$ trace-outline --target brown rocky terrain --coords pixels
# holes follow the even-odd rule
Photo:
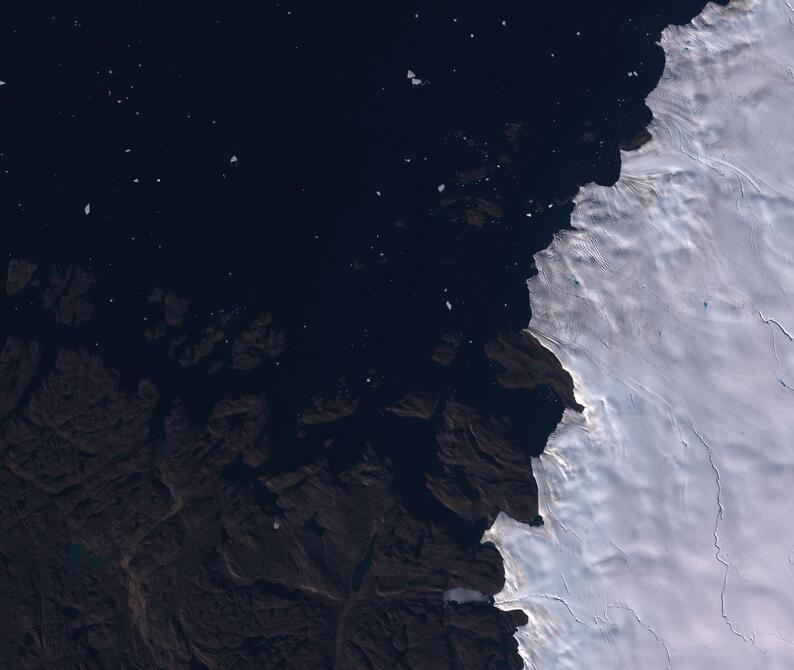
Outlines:
[[[517,444],[508,417],[488,414],[433,392],[411,391],[385,408],[398,420],[427,422],[438,446],[438,468],[427,474],[424,487],[449,516],[418,517],[395,490],[392,463],[369,447],[351,464],[341,469],[324,455],[294,467],[271,467],[276,425],[267,392],[230,395],[216,400],[199,424],[178,396],[164,403],[156,384],[145,378],[130,388],[102,357],[64,346],[46,351],[33,339],[7,337],[0,356],[0,447],[3,517],[0,601],[15,611],[0,637],[0,653],[17,667],[110,668],[311,668],[520,668],[511,631],[526,620],[522,612],[502,612],[485,603],[445,602],[444,591],[463,587],[491,595],[501,591],[504,578],[498,553],[492,545],[463,543],[455,526],[493,519],[500,509],[528,523],[536,520],[535,486],[528,457]],[[486,351],[506,369],[499,381],[508,388],[547,385],[571,399],[570,380],[526,333],[500,336]],[[77,269],[53,273],[45,288],[53,322],[75,328],[86,314],[94,279]],[[299,434],[302,425],[316,432],[354,415],[362,399],[345,393],[317,398],[291,421]],[[232,369],[252,351],[282,352],[284,335],[272,335],[271,316],[237,326]],[[16,294],[20,264],[11,262],[8,282]],[[194,360],[208,335],[205,329],[192,349]],[[166,323],[179,343],[178,320],[170,317]],[[447,336],[442,346],[455,347],[458,338]]]

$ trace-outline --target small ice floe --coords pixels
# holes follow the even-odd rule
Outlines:
[[[413,86],[420,86],[426,84],[422,79],[418,78],[416,74],[411,70],[407,70],[406,78],[410,80]]]
[[[444,192],[446,187],[444,183],[437,185],[437,189],[439,193]]]
[[[472,602],[488,602],[489,597],[481,592],[473,589],[461,588],[452,588],[444,591],[442,595],[443,601],[445,603],[452,602],[462,604]]]
[[[91,211],[91,207],[90,203],[87,203],[84,208],[84,211],[86,215],[89,215]]]

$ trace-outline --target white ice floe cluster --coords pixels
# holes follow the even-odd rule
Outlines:
[[[523,608],[531,621],[517,633],[528,669],[794,669],[794,10],[787,0],[733,0],[726,8],[711,4],[689,25],[666,29],[662,38],[667,64],[659,86],[650,96],[652,142],[624,156],[621,179],[612,187],[587,186],[577,197],[572,231],[563,232],[536,258],[539,274],[529,281],[533,315],[530,328],[572,374],[584,415],[568,411],[535,466],[545,526],[531,529],[501,515],[484,539],[495,541],[504,558],[508,582],[496,602],[504,609]]]

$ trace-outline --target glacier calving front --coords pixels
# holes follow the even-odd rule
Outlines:
[[[690,25],[667,28],[662,38],[667,64],[658,88],[650,95],[652,142],[624,156],[621,178],[613,187],[586,186],[577,197],[572,231],[563,232],[537,258],[538,275],[529,281],[533,315],[530,328],[572,374],[584,415],[568,412],[535,466],[545,526],[531,529],[501,515],[485,538],[495,542],[504,557],[508,582],[496,602],[505,609],[523,608],[531,622],[517,633],[527,667],[550,669],[671,668],[677,670],[794,669],[794,8],[785,0],[734,0],[727,8],[710,4]]]

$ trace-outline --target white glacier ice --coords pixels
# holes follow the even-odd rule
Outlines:
[[[787,0],[734,0],[726,7],[710,4],[691,24],[667,29],[662,38],[667,68],[647,102],[653,111],[652,142],[624,156],[620,180],[612,187],[586,186],[577,197],[572,230],[563,232],[536,259],[539,274],[529,281],[533,316],[529,327],[572,374],[584,415],[567,411],[542,456],[534,462],[545,526],[530,528],[501,515],[484,539],[495,542],[505,559],[506,586],[496,599],[502,609],[525,609],[531,622],[517,632],[526,667],[542,669],[794,669],[794,206],[794,10]]]

